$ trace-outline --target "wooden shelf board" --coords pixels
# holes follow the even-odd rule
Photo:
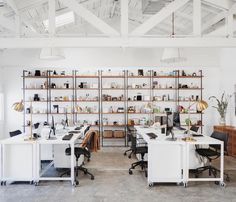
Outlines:
[[[54,76],[50,76],[47,78],[60,78],[58,79],[65,78],[73,78],[73,76],[71,75],[64,75],[66,76],[61,75],[58,75]]]
[[[160,75],[158,76],[153,76],[153,78],[178,78],[178,76],[166,76],[162,75],[164,76]]]
[[[92,76],[88,75],[81,76],[83,75],[79,76],[75,76],[75,78],[99,78],[99,76],[94,76],[90,75]]]
[[[22,78],[28,79],[28,78],[32,79],[30,78],[34,79],[38,79],[47,78],[47,76],[22,76]]]
[[[97,88],[76,88],[76,90],[100,90]]]

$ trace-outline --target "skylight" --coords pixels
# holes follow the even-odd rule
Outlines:
[[[56,23],[56,27],[60,27],[68,24],[76,22],[75,21],[75,17],[73,11],[72,11],[56,16],[55,23]],[[47,19],[43,21],[43,23],[45,27],[46,30],[48,30],[49,24],[49,20]]]

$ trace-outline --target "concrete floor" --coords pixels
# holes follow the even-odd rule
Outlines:
[[[80,185],[75,188],[71,186],[69,182],[41,182],[39,186],[35,187],[26,183],[15,183],[0,187],[0,202],[9,202],[14,201],[21,202],[55,201],[59,202],[66,201],[89,202],[128,202],[133,201],[138,202],[169,201],[173,202],[184,201],[197,202],[202,201],[213,202],[222,201],[220,202],[236,201],[236,158],[226,157],[225,162],[226,163],[225,168],[230,175],[231,179],[226,188],[222,188],[214,184],[214,182],[191,182],[187,188],[173,184],[157,184],[152,189],[148,188],[146,179],[143,172],[136,170],[133,175],[128,175],[128,169],[131,163],[135,161],[135,158],[129,159],[122,154],[126,148],[102,148],[102,150],[97,153],[93,153],[93,157],[89,163],[86,163],[86,167],[95,175],[95,180],[91,182],[90,178],[82,174],[79,176],[80,180]]]

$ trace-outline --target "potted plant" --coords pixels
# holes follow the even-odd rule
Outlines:
[[[226,119],[225,121],[226,115],[228,104],[228,102],[231,96],[232,95],[227,95],[226,97],[225,93],[225,91],[222,95],[220,100],[215,96],[210,96],[209,99],[210,100],[212,99],[216,101],[217,103],[217,105],[211,107],[218,109],[216,110],[219,112],[220,118],[220,125],[225,125],[226,123]]]

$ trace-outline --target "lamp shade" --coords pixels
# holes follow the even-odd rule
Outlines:
[[[206,109],[208,108],[208,103],[205,101],[203,100],[199,100],[201,101],[197,101],[196,105],[197,111],[202,112]]]
[[[40,59],[51,60],[56,60],[65,59],[64,51],[60,48],[42,48],[40,54]]]
[[[180,49],[178,48],[165,48],[163,52],[162,59],[161,57],[161,62],[168,63],[174,63],[186,61],[186,58],[181,56]]]

